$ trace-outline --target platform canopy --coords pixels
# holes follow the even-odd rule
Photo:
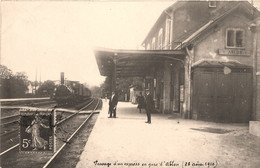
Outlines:
[[[152,67],[157,66],[163,65],[162,63],[166,60],[171,60],[176,61],[183,62],[185,55],[184,51],[180,50],[120,50],[100,48],[95,48],[94,51],[96,59],[99,69],[101,76],[110,76],[115,71],[117,77],[142,77],[146,76],[149,71]]]

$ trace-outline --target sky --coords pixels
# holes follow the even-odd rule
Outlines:
[[[1,1],[1,64],[5,65],[14,72],[25,72],[31,81],[35,81],[37,73],[37,80],[45,81],[46,80],[60,80],[60,72],[65,72],[65,78],[69,80],[74,80],[89,84],[90,86],[99,85],[104,81],[104,77],[100,76],[93,51],[93,47],[101,47],[119,49],[137,49],[140,45],[163,10],[174,3],[176,1],[171,0],[157,1],[147,1],[126,1],[122,2],[118,1],[44,1]],[[260,6],[260,0],[254,0],[255,5]]]
[[[91,85],[98,85],[102,83],[105,78],[100,76],[93,51],[93,47],[99,47],[123,49],[136,49],[140,45],[163,10],[175,2],[173,1],[166,1],[162,2],[158,1],[149,2],[145,1],[139,2],[130,1],[124,2],[94,2],[72,1],[57,1],[53,2],[47,1],[5,1],[1,3],[2,22],[1,31],[1,64],[5,65],[14,72],[25,72],[28,76],[30,80],[34,81],[37,73],[37,79],[42,81],[49,80],[60,80],[60,72],[65,72],[65,77],[69,80],[74,80]]]

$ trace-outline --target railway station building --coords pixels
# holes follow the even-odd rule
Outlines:
[[[100,74],[111,78],[111,89],[115,89],[116,81],[117,77],[142,77],[145,89],[150,91],[154,99],[156,109],[161,113],[179,113],[183,118],[221,122],[248,122],[257,118],[256,111],[259,105],[256,100],[256,80],[258,80],[256,73],[256,50],[255,33],[250,25],[256,18],[260,16],[260,12],[246,1],[177,1],[162,12],[144,40],[143,43],[145,50],[125,50],[98,48],[94,50]]]
[[[253,110],[253,114],[252,121],[250,121],[249,126],[249,131],[250,133],[260,137],[260,17],[257,18],[257,19],[251,22],[250,23],[250,29],[254,32],[253,47],[253,56],[254,61],[253,68],[253,75],[255,75],[255,79],[253,80],[253,84],[255,87],[253,88],[255,107]]]

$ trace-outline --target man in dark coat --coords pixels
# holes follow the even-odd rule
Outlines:
[[[153,100],[152,96],[151,96],[149,91],[147,91],[146,100],[146,107],[147,119],[146,123],[151,124],[151,113],[153,109]]]
[[[112,92],[112,95],[109,101],[109,111],[110,115],[109,118],[113,118],[112,117],[116,118],[116,109],[118,101],[118,97],[116,93],[114,92]]]
[[[145,107],[145,100],[143,94],[142,96],[142,92],[140,92],[140,94],[137,98],[138,105],[137,108],[138,108],[140,113],[141,113],[141,109]]]

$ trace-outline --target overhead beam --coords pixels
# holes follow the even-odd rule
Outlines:
[[[94,49],[95,55],[101,76],[108,76],[129,77],[140,76],[142,77],[146,75],[153,66],[159,66],[163,62],[167,60],[172,61],[182,61],[185,57],[185,52],[181,50],[119,50],[111,49],[98,48]],[[116,56],[116,62],[113,60]]]
[[[142,67],[138,66],[133,66],[131,67],[117,67],[117,70],[134,70],[132,71],[139,70],[143,70],[149,68],[145,66],[145,67],[140,66]]]
[[[133,73],[117,73],[117,75],[125,76],[130,75],[145,75],[147,73],[141,72],[137,72]]]
[[[137,60],[133,59],[132,60],[130,59],[126,60],[121,60],[117,62],[120,63],[129,63],[125,61],[131,61],[131,63],[149,63],[162,62],[165,60],[163,59],[135,59]]]

